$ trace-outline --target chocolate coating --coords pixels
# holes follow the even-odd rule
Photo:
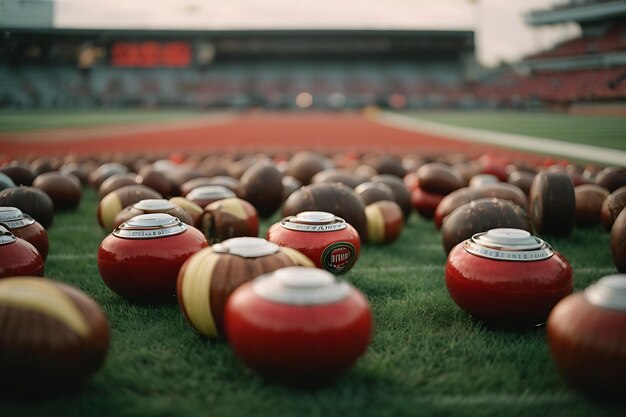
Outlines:
[[[626,273],[626,209],[623,209],[617,217],[612,227],[611,232],[610,241],[612,258],[615,265],[619,272]]]
[[[122,187],[106,195],[100,202],[98,206],[97,217],[100,225],[105,229],[110,231],[113,230],[112,225],[116,215],[126,207],[145,199],[159,199],[163,197],[160,194],[153,190],[145,186],[136,184],[138,185],[130,185]]]
[[[609,191],[603,187],[592,184],[584,184],[575,187],[576,209],[576,225],[586,227],[593,226],[600,223],[601,219],[601,210],[603,202],[609,195]]]
[[[349,187],[354,189],[362,182],[360,178],[348,170],[331,168],[332,169],[325,169],[315,174],[311,179],[311,183],[334,183],[336,182],[341,183]]]
[[[536,173],[520,170],[515,170],[510,173],[507,179],[507,182],[518,187],[528,196],[530,193],[530,189],[533,181],[536,175]]]
[[[418,169],[417,174],[420,188],[428,192],[438,194],[447,194],[466,185],[465,181],[461,174],[454,168],[446,164],[436,162],[424,164]]]
[[[602,204],[600,216],[601,216],[601,221],[606,231],[610,231],[617,217],[626,205],[626,186],[617,189],[606,197]]]
[[[170,197],[175,194],[176,188],[170,179],[163,173],[149,166],[144,166],[140,171],[139,175],[135,178],[137,183],[153,189],[165,197]]]
[[[563,237],[570,237],[574,226],[576,211],[576,203],[575,198],[574,185],[570,177],[564,172],[548,172],[544,171],[537,174],[532,184],[530,192],[530,215],[535,231],[539,234],[546,234]]]
[[[96,302],[80,290],[64,284],[43,278],[21,277],[0,280],[0,344],[2,351],[0,358],[0,371],[4,375],[11,375],[11,378],[2,378],[0,384],[3,388],[15,392],[47,394],[51,391],[73,388],[83,383],[103,365],[109,347],[109,323],[103,312]]]
[[[34,172],[30,168],[30,167],[19,164],[12,164],[6,166],[0,167],[0,171],[9,177],[16,185],[31,186],[36,176]]]
[[[331,213],[344,219],[355,228],[363,241],[366,235],[366,228],[365,205],[362,200],[351,188],[339,183],[319,183],[305,186],[296,191],[284,202],[282,217],[293,216],[305,211],[323,211]]]
[[[494,198],[485,198],[472,201],[457,208],[444,219],[441,231],[442,235],[442,242],[446,254],[450,252],[454,246],[473,236],[475,233],[484,232],[497,228],[511,228],[522,229],[532,233],[532,225],[529,217],[525,210],[518,205],[510,201]]]
[[[384,183],[380,182],[369,181],[358,185],[355,189],[355,193],[361,197],[364,202],[366,206],[378,201],[388,200],[395,201],[393,192],[391,188]]]
[[[287,170],[284,174],[292,176],[299,180],[302,183],[306,185],[310,184],[312,179],[315,174],[327,168],[330,168],[330,164],[328,160],[322,156],[316,153],[308,151],[301,151],[297,153],[289,160]]]
[[[622,167],[614,167],[607,167],[598,172],[595,178],[595,182],[596,184],[605,188],[612,192],[623,186],[626,186],[626,168]]]
[[[402,179],[396,176],[388,174],[375,175],[371,180],[375,182],[381,182],[390,187],[394,195],[394,200],[402,209],[405,220],[409,218],[413,208],[411,201],[411,195]]]
[[[528,210],[528,199],[522,190],[515,186],[504,182],[497,182],[499,183],[486,184],[479,187],[465,187],[452,192],[444,197],[436,208],[435,215],[435,224],[440,229],[444,218],[456,208],[473,200],[492,197],[511,201],[518,205],[525,210]]]
[[[378,155],[373,157],[368,158],[365,162],[368,165],[372,167],[376,170],[377,174],[386,174],[393,175],[402,179],[407,173],[402,161],[396,157],[391,155]]]
[[[251,203],[256,209],[261,218],[265,218],[269,217],[279,209],[283,200],[283,192],[282,175],[275,165],[268,160],[260,160],[254,164],[244,172],[240,179],[240,188],[241,198]]]
[[[123,174],[114,174],[109,177],[103,181],[98,190],[99,199],[101,200],[103,198],[109,193],[125,186],[138,184],[138,176],[133,173],[125,173]]]
[[[21,187],[10,188],[0,191],[0,206],[15,207],[34,218],[38,222],[46,229],[52,225],[54,214],[54,207],[53,202],[49,195],[44,191],[38,188],[33,187],[19,186]]]
[[[215,244],[234,237],[257,237],[259,230],[259,217],[257,212],[253,205],[247,201],[236,197],[219,200],[207,205],[204,209],[204,213],[201,220],[201,229],[210,244]]]
[[[52,200],[55,211],[71,210],[75,209],[79,206],[82,196],[82,187],[79,179],[70,174],[64,174],[54,171],[42,174],[34,179],[33,186],[42,190],[47,193]]]

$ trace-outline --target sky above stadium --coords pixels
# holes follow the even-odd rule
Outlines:
[[[523,14],[529,10],[546,8],[556,3],[555,0],[387,0],[317,0],[311,1],[277,0],[110,0],[95,2],[91,0],[55,0],[55,25],[59,27],[90,28],[189,29],[328,29],[476,29],[477,56],[484,65],[493,65],[502,60],[510,61],[532,52],[548,47],[557,40],[573,36],[578,32],[571,26],[530,30],[523,21]]]

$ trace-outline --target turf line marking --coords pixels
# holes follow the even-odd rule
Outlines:
[[[48,259],[59,260],[75,260],[94,259],[96,256],[96,254],[57,254],[52,253],[47,256]]]
[[[516,134],[463,127],[452,126],[440,123],[416,119],[416,118],[385,111],[381,111],[374,119],[381,124],[406,130],[443,136],[453,139],[476,142],[538,153],[549,154],[621,166],[626,165],[626,151],[582,144],[578,144],[552,139],[528,136]]]
[[[446,265],[440,264],[423,264],[425,265],[403,266],[390,266],[383,268],[363,268],[355,269],[356,272],[368,274],[366,273],[394,272],[413,272],[426,271],[443,270]]]
[[[88,230],[92,229],[92,227],[85,224],[72,224],[70,225],[64,225],[63,228],[66,231],[81,231]]]
[[[607,267],[596,268],[586,267],[578,268],[574,268],[574,274],[579,273],[587,274],[590,273],[606,274],[611,273],[615,274],[618,273],[615,267],[611,267],[607,266]]]
[[[458,395],[439,395],[419,397],[415,398],[413,402],[427,405],[450,406],[458,406],[462,405],[469,406],[500,405],[509,405],[513,404],[520,405],[531,405],[562,404],[571,403],[572,399],[571,395],[561,394],[548,394],[526,395],[519,396],[506,394],[483,394],[470,396]]]

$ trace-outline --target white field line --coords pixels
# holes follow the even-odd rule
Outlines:
[[[439,123],[417,119],[413,117],[383,111],[374,119],[382,124],[411,131],[433,134],[453,139],[476,142],[534,152],[561,156],[621,166],[626,165],[626,151],[573,143],[551,139],[471,128],[451,126]]]
[[[617,272],[615,267],[611,266],[605,266],[607,267],[591,268],[573,268],[574,276],[576,273],[589,274],[593,273],[604,274],[616,274]]]
[[[137,134],[148,133],[156,131],[160,132],[177,131],[183,128],[196,128],[209,125],[224,124],[233,120],[237,116],[229,113],[221,113],[198,118],[166,121],[148,121],[122,125],[68,128],[61,128],[48,130],[12,133],[14,132],[9,132],[0,134],[0,139],[9,142],[36,142],[76,140],[81,139],[91,139],[101,137],[108,137],[120,135]]]
[[[63,230],[66,231],[84,231],[92,229],[92,225],[82,224],[70,224],[72,225],[67,225],[63,226]]]
[[[47,259],[59,260],[63,261],[74,260],[95,259],[96,257],[96,253],[90,254],[58,254],[52,253],[48,255]]]
[[[363,273],[367,274],[371,273],[390,272],[396,273],[428,271],[441,270],[445,269],[445,264],[418,264],[410,266],[389,266],[382,268],[370,268],[372,267],[364,268],[359,268],[355,267],[355,272]]]
[[[515,405],[538,405],[561,404],[572,403],[572,396],[564,394],[530,394],[518,396],[507,394],[481,394],[476,396],[456,395],[442,395],[424,396],[415,398],[413,402],[420,404],[440,406],[464,406]]]

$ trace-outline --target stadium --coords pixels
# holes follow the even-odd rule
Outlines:
[[[517,18],[537,34],[567,25],[570,35],[499,66],[481,65],[478,27],[339,27],[133,27],[121,23],[108,28],[57,25],[59,1],[0,0],[0,293],[0,416],[59,415],[360,415],[495,415],[618,416],[626,411],[620,389],[626,374],[624,280],[626,251],[626,2],[621,0],[568,0],[530,10]],[[272,317],[268,347],[261,336],[240,348],[229,297],[261,281],[233,260],[221,277],[219,257],[230,239],[256,237],[274,242],[271,231],[292,220],[291,233],[319,220],[296,220],[300,212],[327,213],[357,230],[357,241],[333,243],[310,259],[284,255],[299,266],[318,262],[366,300],[371,318],[367,347],[336,376],[320,384],[317,379],[357,337],[337,336],[341,320],[332,316],[326,344],[282,345],[278,313]],[[520,281],[474,297],[479,307],[462,300],[463,289],[477,295],[479,282],[454,287],[454,256],[474,256],[463,246],[483,232],[518,228],[513,240],[529,235],[546,245],[531,253],[564,268],[559,278],[570,282],[551,289],[548,306],[540,283],[523,284],[535,264],[488,258],[487,282],[503,264],[520,265]],[[594,289],[608,275],[622,281],[602,293],[599,310],[614,312],[613,321],[575,330],[575,356],[563,362],[556,347],[557,311],[566,300]],[[153,234],[165,235],[159,259],[124,248],[116,261],[105,246],[118,237],[148,247],[151,238],[131,239],[121,228],[149,227],[118,216],[145,209],[154,200],[176,213],[177,226]],[[45,228],[47,255],[33,242],[41,264],[39,272],[9,272],[18,256],[1,251],[22,240],[7,207],[14,207]],[[196,228],[204,244],[176,266],[172,286],[164,299],[152,300],[158,285],[150,280],[169,268],[159,263],[183,245],[166,243]],[[323,331],[319,313],[314,326],[296,330],[300,341]],[[50,281],[19,286],[17,275],[42,275]],[[297,358],[284,372],[259,365],[265,353],[279,367]],[[266,299],[302,307],[312,298],[286,300],[279,294]],[[254,249],[242,259],[259,261],[254,270],[269,274],[277,268],[263,270]],[[204,186],[224,196],[191,197]],[[512,249],[503,244],[494,251],[513,258]],[[217,296],[210,292],[223,278],[227,284]],[[299,312],[285,317],[286,327],[297,321]],[[196,306],[193,295],[210,291]],[[242,351],[261,357],[250,362]],[[524,309],[533,319],[523,325]]]

